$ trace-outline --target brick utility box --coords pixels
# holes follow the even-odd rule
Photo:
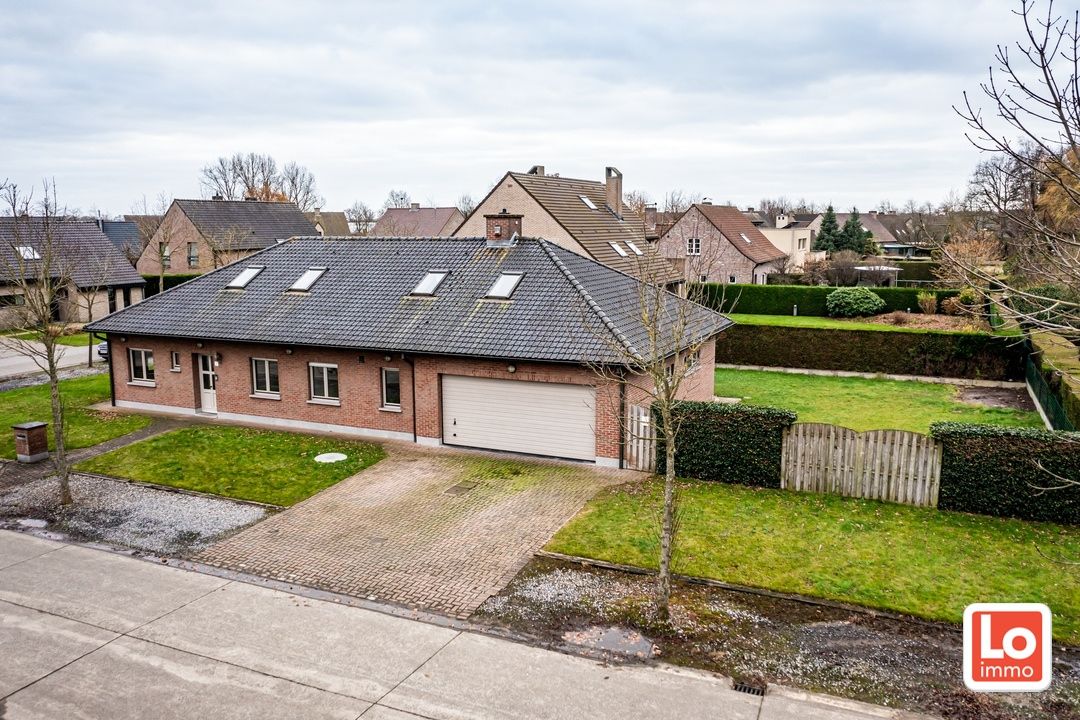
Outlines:
[[[47,423],[41,422],[27,422],[12,426],[15,436],[15,445],[17,461],[25,463],[34,463],[47,459],[49,455],[48,448]]]

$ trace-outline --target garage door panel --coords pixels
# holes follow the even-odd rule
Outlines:
[[[444,376],[442,383],[443,405],[443,441],[447,444],[587,460],[595,460],[595,389],[587,386],[455,376]]]

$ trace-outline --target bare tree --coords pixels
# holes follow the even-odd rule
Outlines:
[[[412,202],[410,194],[404,190],[391,189],[383,205],[383,210],[394,208],[408,208]]]
[[[214,162],[203,167],[200,174],[200,182],[206,195],[227,200],[250,198],[267,201],[290,201],[296,203],[302,211],[310,211],[323,204],[324,200],[318,193],[313,173],[303,165],[290,161],[280,168],[275,158],[267,154],[250,153],[236,153],[230,157],[220,157]]]
[[[171,202],[167,194],[160,192],[152,206],[148,206],[144,195],[140,206],[134,207],[135,221],[140,238],[141,250],[140,255],[145,254],[154,259],[158,278],[157,292],[163,292],[165,271],[171,266],[172,242],[172,225],[166,218]]]
[[[0,183],[0,194],[11,217],[7,222],[9,229],[7,247],[0,247],[0,279],[22,297],[21,304],[13,306],[19,325],[35,332],[25,339],[17,335],[0,336],[0,341],[17,353],[32,360],[48,377],[54,446],[52,459],[60,484],[60,501],[62,505],[71,505],[70,471],[65,442],[65,409],[59,383],[60,337],[66,333],[67,327],[60,309],[74,289],[72,257],[65,252],[59,225],[65,220],[57,206],[55,188],[46,182],[41,200],[34,203],[31,194],[21,194],[16,185],[5,182]]]
[[[91,276],[89,282],[84,282],[79,291],[75,293],[76,299],[75,303],[80,311],[85,311],[86,324],[93,321],[98,300],[109,293],[108,280],[115,269],[111,257],[80,253],[84,273],[88,272]],[[92,332],[87,338],[87,367],[92,368],[94,364],[94,354],[95,346]]]
[[[1017,14],[1023,25],[1022,39],[1014,46],[998,46],[988,80],[981,85],[982,102],[967,94],[957,111],[967,124],[969,141],[992,157],[979,168],[979,200],[1008,227],[999,229],[1010,263],[1010,275],[998,278],[952,249],[946,241],[937,247],[955,275],[980,290],[1005,318],[1014,318],[1031,331],[1053,331],[1080,342],[1080,243],[1074,222],[1061,223],[1061,208],[1067,209],[1063,217],[1075,217],[1080,208],[1080,87],[1077,76],[1080,65],[1080,12],[1056,16],[1052,0],[1040,11],[1035,0],[1021,0]],[[1049,197],[1058,210],[1050,212],[1039,200]]]
[[[234,226],[209,236],[206,239],[210,249],[213,267],[216,269],[237,261],[250,254],[251,248],[245,246],[245,242],[250,236],[250,229]]]
[[[475,209],[477,204],[473,197],[468,193],[464,193],[457,199],[456,206],[463,216],[468,217]]]
[[[685,298],[666,289],[672,269],[656,244],[646,244],[640,256],[635,256],[636,304],[626,309],[627,316],[643,330],[633,342],[624,336],[614,337],[604,325],[595,321],[596,315],[585,301],[581,308],[587,326],[603,341],[617,361],[613,363],[588,363],[601,383],[627,387],[627,401],[650,406],[660,422],[659,431],[664,450],[665,464],[663,503],[659,537],[659,569],[656,610],[659,617],[667,618],[671,591],[672,565],[678,527],[678,498],[675,469],[675,459],[681,422],[678,407],[687,381],[711,383],[711,370],[700,363],[701,348],[717,333],[719,317],[698,302],[707,291],[705,285],[691,284]],[[614,403],[609,410],[617,417],[624,436],[633,440],[634,426]],[[697,256],[695,270],[707,274],[706,259]]]
[[[351,225],[354,233],[364,236],[369,234],[377,219],[373,210],[364,203],[360,201],[356,201],[353,205],[344,211],[348,221]]]
[[[632,212],[644,220],[646,215],[646,208],[652,204],[651,198],[646,192],[638,190],[632,190],[624,194],[624,202],[626,207]]]
[[[276,182],[278,191],[298,206],[301,211],[306,212],[312,211],[316,207],[321,207],[326,201],[317,191],[313,173],[305,167],[291,161],[285,164]]]

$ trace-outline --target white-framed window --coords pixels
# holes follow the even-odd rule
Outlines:
[[[443,281],[448,275],[449,271],[428,271],[416,286],[411,294],[429,296],[434,295],[436,291]]]
[[[382,402],[382,407],[388,409],[400,409],[401,402],[400,371],[395,368],[381,368]]]
[[[193,242],[187,242],[187,263],[189,268],[197,268],[199,263],[198,243]]]
[[[288,290],[298,292],[308,292],[314,284],[326,271],[326,267],[311,267],[303,272],[303,273]]]
[[[257,358],[251,358],[253,395],[278,397],[280,394],[278,368],[278,361],[273,359]]]
[[[162,267],[167,269],[171,267],[171,248],[165,243],[159,243],[159,255]]]
[[[598,209],[591,199],[584,195],[580,195],[579,197],[583,203],[591,210],[596,210]]]
[[[34,248],[30,246],[16,246],[16,249],[20,256],[24,260],[40,260],[42,255]]]
[[[618,242],[609,242],[609,244],[612,248],[619,256],[624,257],[628,257],[628,253],[620,246]]]
[[[700,277],[700,282],[704,283],[708,281],[708,275],[703,273]]]
[[[509,299],[522,279],[524,273],[502,273],[493,284],[486,296],[487,298],[500,299]]]
[[[181,353],[177,351],[171,351],[170,356],[170,370],[174,372],[181,372]]]
[[[734,285],[737,281],[736,275],[729,275],[728,282]]]
[[[696,256],[701,254],[701,238],[693,237],[687,239],[686,249],[687,255],[691,255]]]
[[[625,241],[626,244],[634,254],[640,256],[644,254],[635,243],[630,240]]]
[[[310,389],[310,400],[317,402],[328,402],[335,403],[339,402],[338,369],[337,365],[321,363],[309,363]]]
[[[232,280],[226,286],[227,289],[244,289],[264,268],[261,266],[250,266],[245,268]]]
[[[155,379],[153,354],[152,350],[129,348],[129,361],[130,381],[137,383],[153,383]]]
[[[800,250],[805,249],[806,245],[806,238],[800,238],[798,242],[798,247]]]

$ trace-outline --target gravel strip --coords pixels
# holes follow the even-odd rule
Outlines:
[[[196,553],[223,536],[262,519],[269,513],[265,508],[224,499],[195,496],[113,480],[76,474],[72,476],[73,508],[61,509],[57,504],[58,484],[55,479],[37,480],[13,489],[0,498],[0,514],[10,519],[31,518],[48,520],[48,529],[86,540],[126,546],[151,553],[183,557]]]
[[[20,388],[45,384],[49,381],[47,374],[43,372],[38,372],[33,374],[23,375],[0,382],[0,392]],[[58,372],[59,380],[65,380],[87,376],[108,373],[108,363],[101,362],[92,368],[82,366],[65,369]]]

